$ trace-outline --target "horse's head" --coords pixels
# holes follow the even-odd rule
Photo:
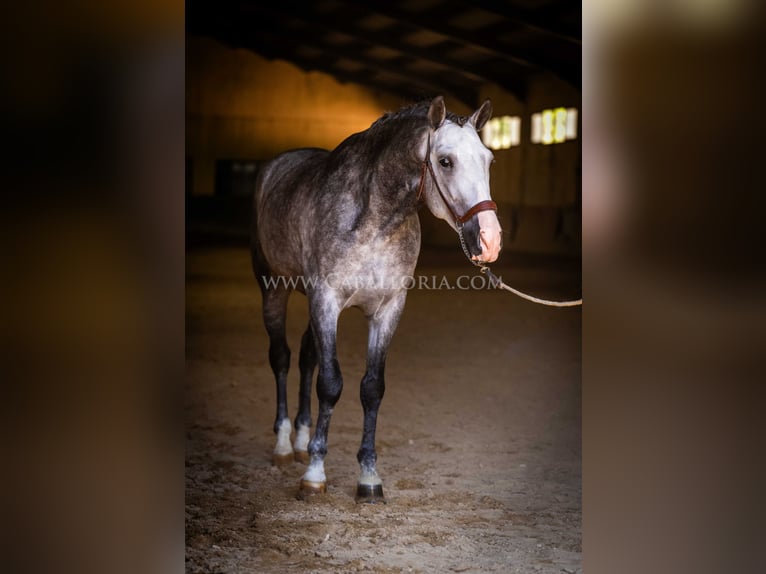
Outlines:
[[[428,114],[429,125],[428,134],[424,141],[424,155],[431,165],[425,165],[431,175],[432,185],[426,186],[425,200],[430,210],[436,217],[446,220],[456,231],[461,227],[466,246],[474,260],[492,262],[498,258],[502,244],[501,230],[490,195],[489,176],[489,166],[494,161],[492,152],[482,143],[478,133],[491,116],[492,108],[489,99],[464,122],[455,122],[447,118],[444,100],[440,95],[431,102]],[[428,178],[424,168],[423,177]]]

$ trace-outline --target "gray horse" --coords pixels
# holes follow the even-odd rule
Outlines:
[[[269,360],[276,379],[277,395],[275,465],[295,459],[309,464],[300,484],[299,497],[326,492],[326,477],[324,469],[329,425],[333,409],[340,396],[343,383],[336,352],[336,336],[339,313],[352,305],[362,309],[369,323],[367,365],[360,392],[364,415],[362,441],[357,457],[362,471],[357,486],[357,501],[372,502],[384,501],[381,481],[376,466],[375,434],[377,414],[385,390],[384,371],[387,350],[402,312],[420,249],[419,203],[424,202],[436,217],[445,220],[458,232],[464,248],[474,261],[493,262],[501,250],[501,231],[490,196],[488,171],[494,156],[482,143],[477,133],[491,116],[492,110],[488,100],[468,118],[447,112],[442,97],[384,115],[366,130],[348,137],[333,151],[311,148],[289,151],[273,159],[260,173],[255,193],[251,245],[253,269],[263,295],[263,319],[270,339]],[[296,440],[290,443],[291,427],[287,408],[286,381],[291,353],[286,341],[285,320],[288,297],[294,289],[302,292],[308,297],[310,320],[301,342],[299,410],[295,420]],[[315,433],[310,440],[312,379],[316,365],[319,409]]]

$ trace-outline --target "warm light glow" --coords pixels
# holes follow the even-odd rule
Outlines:
[[[500,120],[500,131],[501,143],[500,147],[503,149],[508,149],[511,145],[511,135],[510,131],[511,119],[509,116],[503,116]]]
[[[510,118],[510,146],[516,146],[520,145],[521,133],[521,117],[515,116]]]
[[[531,122],[531,133],[530,138],[532,143],[541,143],[542,139],[542,113],[536,113],[532,115]]]
[[[566,122],[567,112],[565,108],[558,108],[554,110],[555,121],[554,119],[554,133],[553,138],[555,143],[560,143],[566,140]]]
[[[543,128],[542,133],[542,138],[541,140],[544,145],[552,144],[554,141],[553,133],[554,131],[554,115],[553,110],[544,110],[542,113],[542,124]]]
[[[494,118],[487,122],[482,131],[482,140],[486,146],[492,149],[507,149],[520,143],[520,126],[521,118],[517,116],[502,116]]]
[[[576,108],[570,108],[566,110],[566,139],[577,139],[577,124],[578,112]]]
[[[499,149],[501,146],[501,130],[499,117],[492,120],[491,127],[492,132],[491,147],[494,149]]]
[[[492,135],[493,131],[491,127],[492,120],[489,120],[482,129],[481,134],[481,138],[484,145],[488,147],[492,147],[491,144]]]
[[[530,139],[532,143],[541,143],[545,145],[556,143],[562,143],[568,140],[576,139],[577,135],[577,123],[578,113],[576,108],[569,108],[560,107],[553,109],[549,109],[532,115]]]

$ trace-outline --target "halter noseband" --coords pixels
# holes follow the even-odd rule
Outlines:
[[[434,172],[430,159],[430,131],[429,129],[427,148],[426,154],[422,164],[421,176],[418,191],[417,200],[421,199],[425,187],[426,173],[428,171],[435,186],[443,202],[449,211],[455,222],[457,229],[461,230],[464,224],[473,216],[480,212],[490,210],[497,211],[497,206],[495,202],[490,200],[485,200],[476,204],[467,211],[462,216],[458,216],[448,201],[440,187]]]

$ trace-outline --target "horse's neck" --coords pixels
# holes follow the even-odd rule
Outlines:
[[[370,203],[383,212],[399,213],[402,209],[413,213],[417,211],[417,183],[420,177],[422,161],[419,155],[419,149],[422,136],[418,130],[410,130],[394,135],[393,145],[389,146],[376,158],[375,165],[371,166],[374,172],[369,192],[371,194]]]
[[[421,162],[418,155],[424,132],[416,125],[399,124],[386,127],[394,131],[388,132],[381,130],[353,136],[343,143],[331,159],[332,167],[326,175],[330,182],[338,181],[328,187],[334,190],[330,200],[335,206],[331,213],[339,218],[338,224],[343,228],[352,229],[365,228],[365,232],[375,235],[395,229],[417,215],[417,185]]]
[[[391,164],[383,164],[377,168],[369,187],[365,192],[369,194],[366,201],[369,216],[380,221],[402,221],[408,217],[416,214],[418,208],[417,189],[417,168],[409,169],[403,169],[401,165]]]

